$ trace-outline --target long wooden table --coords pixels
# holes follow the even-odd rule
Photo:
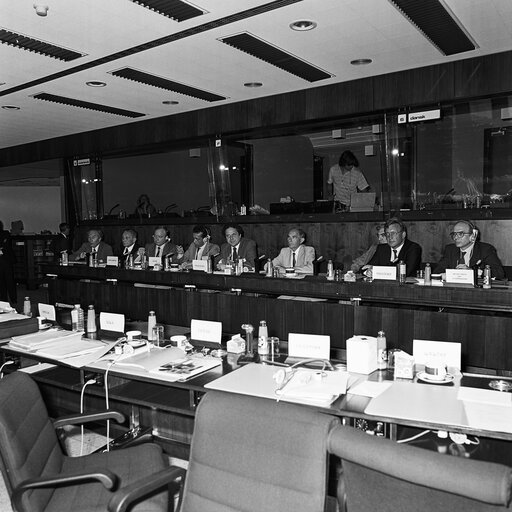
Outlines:
[[[332,282],[321,276],[308,276],[303,279],[269,278],[254,274],[235,276],[189,272],[138,271],[113,268],[90,268],[83,266],[68,266],[46,265],[45,270],[49,276],[50,302],[81,303],[83,307],[93,303],[98,311],[120,312],[133,319],[146,319],[149,310],[155,310],[159,321],[168,324],[188,326],[193,318],[221,321],[225,332],[239,332],[243,323],[258,325],[260,320],[266,319],[270,334],[286,340],[290,332],[330,334],[332,348],[343,354],[346,339],[355,334],[375,335],[380,330],[386,331],[388,348],[400,348],[412,354],[412,339],[427,339],[462,343],[462,369],[485,369],[508,375],[512,367],[512,345],[508,336],[512,329],[512,289],[507,286],[486,290],[461,286],[421,286],[410,284],[400,286],[394,282]]]

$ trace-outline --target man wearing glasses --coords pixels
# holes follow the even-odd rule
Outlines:
[[[406,263],[406,276],[414,276],[421,265],[421,259],[422,249],[418,244],[407,239],[406,226],[402,221],[396,218],[391,218],[384,224],[384,231],[387,243],[386,244],[378,245],[374,255],[370,260],[368,265],[362,268],[367,269],[365,273],[368,277],[371,277],[371,268],[374,266],[385,266],[398,265],[401,260]]]
[[[367,251],[358,257],[354,259],[351,265],[351,269],[353,272],[357,272],[369,262],[374,255],[376,251],[379,244],[387,244],[387,241],[383,224],[375,226],[377,238],[375,242],[369,247]]]
[[[441,260],[434,269],[434,273],[443,273],[447,268],[452,269],[458,268],[463,269],[467,269],[477,267],[482,270],[488,264],[491,269],[491,276],[497,279],[505,279],[505,271],[493,245],[478,241],[478,230],[472,222],[465,220],[459,220],[454,226],[450,236],[454,243],[446,246]]]

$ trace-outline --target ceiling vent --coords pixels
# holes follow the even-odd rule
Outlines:
[[[132,0],[133,2],[158,13],[162,15],[173,19],[180,22],[202,15],[206,12],[181,0]]]
[[[118,77],[138,82],[147,85],[171,91],[188,96],[211,102],[225,100],[226,97],[205,91],[154,75],[131,68],[127,67],[116,71],[111,72],[112,75]]]
[[[68,62],[74,60],[83,56],[83,54],[64,48],[28,37],[5,29],[0,29],[0,42],[23,50],[36,53],[53,58]]]
[[[438,0],[389,0],[408,20],[418,28],[429,41],[445,55],[452,55],[474,50],[478,47],[475,42],[471,40],[461,24],[452,13],[448,11],[442,3]]]
[[[258,38],[248,33],[243,33],[231,36],[220,39],[224,43],[273,65],[303,79],[312,82],[327,79],[334,76]]]
[[[140,113],[103,105],[55,95],[46,93],[40,93],[33,95],[33,98],[50,102],[87,109],[131,118],[136,118],[145,116],[145,114]]]

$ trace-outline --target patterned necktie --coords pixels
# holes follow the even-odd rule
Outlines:
[[[461,250],[459,259],[458,264],[463,265],[465,265],[465,256],[466,252]]]
[[[397,251],[396,249],[392,249],[393,253],[393,259],[392,261],[393,263],[397,261],[398,258]]]

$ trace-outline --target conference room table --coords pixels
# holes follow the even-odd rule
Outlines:
[[[96,310],[123,313],[127,318],[145,320],[150,310],[154,310],[161,323],[188,326],[193,318],[222,322],[224,332],[240,332],[242,323],[250,323],[257,326],[261,320],[266,320],[270,335],[286,340],[290,332],[330,335],[333,357],[343,358],[347,339],[355,334],[376,335],[381,329],[386,332],[388,348],[399,348],[411,354],[414,339],[457,342],[462,344],[462,367],[468,371],[484,371],[511,376],[512,362],[512,346],[509,335],[512,330],[512,290],[507,283],[494,283],[490,290],[463,285],[420,286],[414,279],[402,286],[393,281],[365,281],[359,278],[356,282],[330,281],[323,276],[270,277],[252,273],[239,275],[209,274],[197,271],[175,272],[144,270],[128,270],[111,267],[90,268],[83,265],[44,265],[43,270],[47,274],[50,303],[94,305]]]
[[[502,461],[512,445],[512,402],[508,407],[477,404],[477,408],[471,408],[456,398],[464,378],[472,380],[469,385],[474,385],[474,378],[485,384],[490,378],[485,376],[458,376],[449,385],[432,385],[413,380],[395,380],[392,370],[374,372],[370,375],[350,374],[347,392],[329,404],[313,404],[307,401],[297,400],[305,406],[313,408],[322,414],[336,415],[343,423],[396,439],[404,436],[406,431],[431,430],[435,439],[438,431],[465,434],[480,438],[479,458]],[[151,430],[155,438],[170,455],[187,458],[193,430],[195,410],[203,395],[210,389],[218,389],[233,393],[253,394],[275,400],[273,374],[281,368],[270,363],[238,366],[238,355],[229,353],[222,357],[219,366],[189,379],[176,381],[125,366],[112,366],[108,371],[108,387],[110,407],[124,413],[129,422],[112,432],[121,435],[127,428],[140,427]],[[0,349],[4,358],[14,358],[39,383],[51,416],[78,413],[82,388],[89,379],[106,375],[106,364],[93,362],[81,368],[72,367],[64,360],[57,360],[10,347],[5,339]],[[103,386],[89,385],[85,391],[84,411],[89,412],[105,409],[105,390]],[[383,385],[387,388],[374,398],[355,392],[357,385],[373,383],[374,387]],[[185,327],[167,326],[166,334],[185,333]],[[248,371],[259,377],[251,380],[248,392],[246,387]],[[491,416],[485,420],[477,414],[484,409]],[[505,393],[510,403],[511,394]],[[264,389],[271,390],[266,396]]]

